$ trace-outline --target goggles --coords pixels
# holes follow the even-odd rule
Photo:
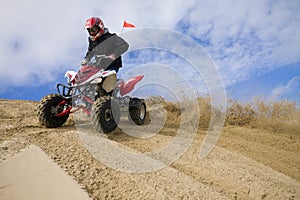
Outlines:
[[[99,30],[100,28],[96,26],[92,26],[94,27],[88,28],[87,29],[90,35],[92,35],[96,34]]]

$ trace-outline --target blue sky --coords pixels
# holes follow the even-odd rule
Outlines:
[[[38,100],[46,94],[55,92],[55,85],[59,82],[64,82],[63,76],[66,70],[78,70],[78,64],[85,55],[87,48],[87,34],[83,29],[86,19],[92,16],[100,16],[111,32],[121,33],[124,18],[129,22],[135,24],[137,28],[152,27],[164,28],[177,31],[192,38],[204,48],[216,65],[222,77],[227,96],[243,101],[248,101],[255,96],[262,95],[274,99],[286,98],[297,102],[300,107],[300,18],[300,1],[294,0],[268,1],[264,0],[248,1],[240,1],[232,0],[224,1],[210,0],[188,1],[170,0],[162,1],[158,0],[146,1],[133,0],[125,1],[106,1],[92,0],[88,2],[77,0],[71,2],[54,0],[50,2],[41,3],[37,0],[11,1],[0,2],[1,17],[0,22],[1,27],[0,42],[0,98]],[[131,65],[130,56],[124,55],[124,67],[120,73],[126,73],[126,64]],[[175,63],[171,56],[167,56],[163,63]],[[154,62],[149,58],[148,62]]]

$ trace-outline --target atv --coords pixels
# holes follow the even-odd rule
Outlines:
[[[81,110],[91,119],[92,126],[95,130],[107,133],[114,131],[118,125],[122,111],[127,110],[129,121],[137,125],[142,125],[145,123],[146,115],[146,105],[144,100],[136,97],[131,97],[126,94],[130,93],[133,90],[136,84],[143,79],[143,75],[136,76],[125,82],[124,80],[117,80],[116,70],[108,71],[98,67],[101,59],[108,59],[108,57],[103,55],[98,55],[84,66],[82,66],[78,72],[72,71],[67,71],[65,75],[67,81],[67,85],[61,84],[57,84],[57,94],[51,94],[47,95],[40,100],[38,107],[38,118],[40,125],[52,128],[60,127],[66,122],[70,114],[74,113]]]

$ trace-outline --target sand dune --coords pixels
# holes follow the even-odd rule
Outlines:
[[[265,130],[231,126],[225,127],[217,144],[207,157],[199,159],[199,149],[206,133],[204,130],[199,130],[188,150],[176,161],[159,170],[145,173],[129,173],[114,169],[96,159],[84,145],[71,119],[62,128],[50,129],[38,126],[36,111],[37,102],[25,101],[0,100],[0,199],[88,199],[87,193],[92,199],[300,199],[300,134],[274,133]],[[133,152],[151,152],[161,148],[172,140],[176,126],[167,123],[163,131],[150,138],[139,138],[127,135],[119,129],[104,138],[121,147]]]

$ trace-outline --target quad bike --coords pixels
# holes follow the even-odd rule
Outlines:
[[[142,125],[145,123],[146,113],[146,105],[143,99],[135,98],[126,95],[134,89],[134,88],[137,83],[142,80],[144,76],[142,75],[134,77],[127,81],[121,80],[117,80],[116,72],[114,70],[110,71],[106,71],[98,67],[100,59],[108,59],[108,56],[98,55],[86,65],[81,67],[81,68],[77,73],[73,71],[67,71],[65,75],[68,85],[61,84],[57,84],[57,88],[58,94],[50,94],[42,98],[38,107],[38,118],[41,125],[51,128],[55,128],[63,125],[68,119],[69,115],[79,110],[83,110],[91,119],[91,122],[94,129],[106,133],[112,132],[117,127],[122,111],[127,110],[128,112],[128,120],[138,125]]]

